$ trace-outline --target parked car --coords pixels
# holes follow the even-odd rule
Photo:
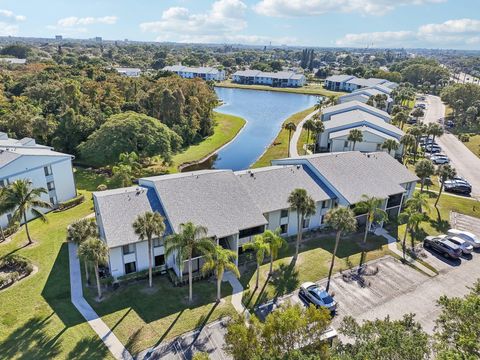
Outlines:
[[[455,179],[445,181],[444,187],[447,192],[457,193],[466,195],[470,195],[470,194],[472,190],[472,186],[464,179],[459,177],[453,178]]]
[[[429,144],[424,147],[425,152],[432,153],[440,153],[442,150],[440,146],[433,144]]]
[[[448,164],[450,161],[448,157],[448,156],[440,154],[437,153],[430,156],[430,159],[434,164],[439,165],[444,164]]]
[[[407,124],[412,125],[416,124],[417,122],[417,120],[415,118],[411,117],[409,117],[407,121]]]
[[[451,120],[449,120],[445,122],[445,126],[448,128],[453,128],[455,125],[453,121]]]
[[[336,302],[330,294],[323,288],[312,282],[307,282],[302,284],[299,291],[299,295],[303,296],[307,301],[318,307],[324,307],[333,312],[335,311],[337,306]]]
[[[441,254],[445,257],[448,257],[454,259],[458,259],[462,252],[461,248],[447,239],[443,237],[435,236],[427,236],[424,240],[424,247],[432,250],[437,252]]]
[[[471,244],[457,236],[452,236],[444,235],[446,239],[453,243],[457,245],[461,248],[463,254],[468,255],[466,254],[471,254],[473,250],[473,246]]]
[[[474,234],[470,232],[456,229],[449,229],[447,233],[449,236],[453,236],[458,237],[468,242],[475,248],[480,248],[480,239]]]

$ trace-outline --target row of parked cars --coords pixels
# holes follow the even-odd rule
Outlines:
[[[474,249],[480,249],[480,239],[474,234],[470,232],[456,229],[450,229],[446,234],[435,236],[427,236],[424,240],[423,247],[435,251],[447,258],[456,259],[463,255],[468,255],[472,253]]]

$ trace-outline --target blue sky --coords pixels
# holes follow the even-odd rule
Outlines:
[[[85,0],[81,1],[35,0],[0,0],[0,35],[52,37],[58,33],[65,37],[86,38],[101,36],[106,39],[156,40],[160,41],[225,43],[311,45],[309,46],[402,47],[454,48],[459,49],[480,49],[480,0],[215,0]]]

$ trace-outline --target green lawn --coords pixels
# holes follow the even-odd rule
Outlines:
[[[100,359],[111,358],[108,350],[70,302],[70,293],[68,251],[65,241],[67,225],[74,221],[87,215],[93,211],[89,193],[85,193],[89,201],[64,212],[47,214],[49,222],[45,224],[37,220],[30,222],[30,232],[36,244],[22,248],[26,243],[26,236],[23,230],[16,234],[11,242],[0,245],[0,256],[12,253],[17,253],[30,259],[38,268],[38,272],[7,289],[0,291],[0,359]]]
[[[202,280],[193,284],[194,305],[188,306],[188,286],[180,287],[174,287],[166,275],[153,278],[154,285],[152,289],[148,289],[148,281],[143,281],[122,287],[111,293],[107,293],[105,299],[99,304],[93,299],[96,295],[95,289],[87,289],[86,292],[88,301],[120,340],[129,350],[133,354],[203,325],[224,316],[230,316],[236,313],[231,303],[232,287],[227,283],[222,283],[222,303],[215,304],[216,285],[215,281]]]
[[[471,135],[468,142],[464,142],[463,144],[468,148],[470,149],[470,151],[478,157],[480,157],[480,134],[475,134],[477,135]]]
[[[255,90],[272,91],[293,93],[324,96],[340,96],[346,94],[343,92],[336,92],[325,89],[322,84],[318,83],[307,83],[305,86],[297,88],[284,88],[272,87],[264,85],[246,85],[233,83],[231,80],[226,80],[215,85],[219,87],[235,88]]]
[[[288,156],[289,138],[289,132],[283,128],[283,125],[288,123],[293,122],[298,125],[307,115],[314,111],[313,107],[307,109],[297,113],[293,115],[288,118],[283,122],[282,127],[279,133],[271,145],[267,149],[264,153],[252,166],[254,168],[267,166],[271,165],[271,161],[275,159],[283,158]]]
[[[279,257],[274,263],[274,274],[270,282],[266,282],[269,270],[269,262],[260,267],[260,288],[255,291],[256,271],[253,261],[248,267],[242,271],[241,281],[246,289],[251,289],[244,294],[244,301],[249,307],[253,307],[275,297],[289,293],[297,289],[305,281],[317,281],[327,276],[335,240],[333,235],[324,235],[307,240],[302,243],[300,253],[295,268],[290,264],[295,251],[295,241],[289,242],[287,247],[280,250]],[[334,268],[335,272],[359,265],[362,249],[363,233],[359,233],[341,239]],[[366,251],[366,262],[390,254],[386,244],[386,238],[371,235],[368,239]]]

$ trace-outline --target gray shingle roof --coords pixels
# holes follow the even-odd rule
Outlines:
[[[21,155],[17,153],[9,151],[1,150],[0,148],[0,168],[10,163],[20,157],[21,157]]]
[[[377,115],[384,119],[388,119],[390,122],[390,115],[386,112],[369,105],[368,105],[356,100],[343,103],[328,107],[322,110],[322,117],[327,117],[335,113],[346,112],[353,109],[361,109],[369,113],[372,113]]]
[[[346,82],[354,78],[355,78],[355,76],[349,75],[333,75],[326,78],[326,81],[337,82]]]
[[[207,226],[209,236],[223,237],[237,233],[241,230],[266,224],[267,222],[262,213],[255,203],[250,197],[232,171],[228,170],[219,170],[215,171],[199,171],[140,179],[140,184],[154,186],[170,223],[176,232],[181,223],[192,222],[198,225]]]
[[[381,198],[387,198],[388,196],[404,192],[405,190],[400,184],[418,181],[418,177],[409,171],[407,168],[385,152],[363,153],[356,151],[351,152],[318,154],[295,158],[293,159],[307,159],[313,167],[317,169],[333,187],[335,187],[350,204],[354,204],[362,200],[362,195],[365,194]],[[283,161],[288,162],[288,158]]]
[[[355,129],[359,130],[363,133],[364,132],[369,132],[378,136],[385,139],[390,139],[394,140],[398,142],[399,140],[396,138],[385,133],[364,125],[358,127],[350,128],[338,131],[332,132],[329,135],[329,139],[333,139],[345,136],[348,136],[351,130]]]
[[[142,187],[130,187],[126,188],[96,192],[93,193],[97,207],[97,211],[101,214],[101,219],[108,248],[121,246],[138,241],[138,237],[134,232],[132,225],[137,216],[147,211],[152,211],[147,195],[147,190]]]
[[[288,199],[289,194],[296,188],[302,188],[306,189],[310,196],[317,202],[330,199],[327,193],[321,189],[302,167],[292,166],[273,166],[263,168],[240,171],[235,173],[242,184],[252,198],[263,213],[289,208]]]

